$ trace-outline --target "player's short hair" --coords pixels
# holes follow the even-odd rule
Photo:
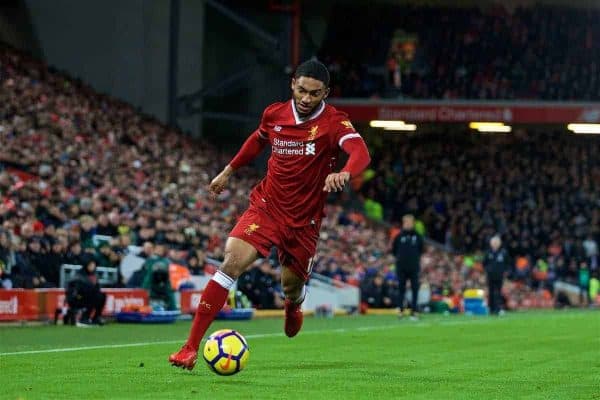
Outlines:
[[[294,78],[297,79],[301,77],[309,77],[323,82],[326,87],[328,87],[330,80],[330,76],[329,72],[327,68],[324,64],[317,60],[311,59],[300,64],[297,68],[295,73]]]

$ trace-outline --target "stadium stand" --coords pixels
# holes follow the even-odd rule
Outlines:
[[[0,246],[4,286],[37,287],[56,286],[61,263],[82,264],[93,257],[101,267],[116,267],[132,246],[143,246],[142,257],[151,256],[153,245],[166,245],[169,259],[189,267],[198,275],[214,267],[204,262],[206,256],[219,259],[227,233],[246,204],[248,190],[259,174],[251,169],[232,180],[230,188],[214,201],[204,189],[218,167],[229,161],[230,155],[221,153],[204,142],[196,142],[139,113],[128,105],[103,95],[25,55],[5,47],[0,52],[1,93],[0,98],[0,162],[1,223]],[[590,237],[584,246],[582,235],[599,233],[586,228],[598,225],[598,210],[588,215],[583,206],[598,198],[597,192],[585,191],[598,181],[598,165],[592,154],[598,150],[581,141],[555,142],[563,157],[559,160],[548,158],[549,151],[535,146],[545,139],[523,136],[521,144],[506,142],[502,139],[481,139],[481,143],[458,142],[435,145],[428,136],[413,144],[416,150],[407,153],[407,142],[393,150],[402,155],[405,164],[391,165],[390,153],[383,153],[373,166],[378,175],[363,187],[366,194],[384,203],[387,217],[394,221],[396,202],[405,202],[423,214],[431,236],[459,250],[474,251],[493,226],[504,227],[523,254],[530,250],[536,256],[529,261],[529,272],[515,277],[515,284],[507,290],[508,303],[515,307],[527,300],[529,304],[548,305],[538,299],[547,298],[551,285],[539,284],[538,276],[551,283],[554,273],[574,278],[586,259],[591,268],[597,268],[597,237]],[[393,259],[389,254],[390,228],[373,223],[360,214],[332,204],[323,226],[315,271],[332,278],[360,286],[382,300],[372,306],[395,307]],[[459,295],[465,287],[483,287],[484,278],[478,258],[455,255],[437,246],[430,246],[423,260],[424,279],[435,296]],[[508,205],[499,203],[494,183],[511,182]],[[568,257],[580,246],[596,257],[589,259]],[[399,197],[391,199],[389,182],[401,178]],[[548,206],[540,212],[524,211],[536,200]],[[95,234],[111,236],[107,244],[99,245],[92,240]],[[537,186],[531,193],[518,185],[533,179]],[[488,201],[498,213],[486,214],[478,211]],[[493,172],[494,181],[484,182],[477,171]],[[421,198],[423,192],[437,193],[433,205]],[[559,199],[572,206],[569,210],[555,209]],[[265,266],[256,266],[263,270],[262,279],[273,279]],[[267,300],[270,306],[281,306],[276,296]],[[437,165],[435,169],[422,169],[424,161]],[[537,155],[527,164],[523,157],[525,153]],[[572,184],[581,182],[583,190],[575,193]],[[536,236],[539,232],[547,235],[548,243]],[[463,208],[455,206],[458,200],[467,200]],[[491,198],[485,197],[481,189],[490,189]],[[538,180],[529,174],[542,171]],[[456,157],[444,159],[442,152]],[[548,245],[549,257],[542,251]],[[115,286],[127,285],[122,279]],[[561,220],[566,225],[554,227]],[[564,235],[574,229],[574,236]],[[39,262],[41,257],[52,262]]]
[[[599,9],[543,5],[520,7],[510,10],[498,4],[488,7],[474,8],[415,6],[374,5],[368,9],[341,3],[332,11],[327,36],[318,54],[327,61],[332,72],[333,95],[345,97],[403,97],[419,99],[517,99],[590,101],[600,99],[600,81],[598,77],[598,46],[593,45],[600,39],[600,28],[596,22],[600,17]],[[356,26],[373,27],[366,32]]]

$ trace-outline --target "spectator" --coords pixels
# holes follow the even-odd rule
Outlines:
[[[76,241],[71,244],[69,250],[66,255],[65,259],[65,263],[69,264],[78,265],[87,265],[88,261],[94,257],[89,252],[84,252],[80,242]]]
[[[65,249],[63,245],[60,241],[54,241],[51,246],[50,250],[45,256],[43,265],[41,269],[41,273],[42,275],[48,283],[50,285],[54,287],[58,287],[60,283],[60,269],[65,260]]]
[[[585,252],[585,257],[589,259],[594,258],[598,256],[598,245],[596,241],[593,237],[592,235],[587,235],[586,239],[583,243],[583,247]]]
[[[117,236],[118,230],[116,226],[112,225],[107,214],[101,214],[98,218],[98,223],[96,229],[96,234],[108,236]]]
[[[153,255],[154,253],[154,245],[150,242],[144,242],[143,245],[141,252],[137,254],[139,257],[147,259]]]
[[[193,275],[205,275],[207,268],[206,257],[205,253],[201,250],[197,250],[191,254],[188,258],[187,264],[190,271]],[[210,272],[214,274],[214,271]]]
[[[383,276],[377,275],[370,279],[364,281],[361,287],[361,296],[362,302],[373,308],[392,307],[392,300],[388,293],[388,286],[384,285],[384,281]]]
[[[101,292],[96,271],[96,264],[94,260],[90,260],[78,271],[74,280],[69,283],[66,295],[69,307],[74,308],[82,308],[83,312],[79,321],[77,322],[77,326],[85,327],[97,325],[104,325],[101,316],[106,300],[106,295]]]
[[[46,281],[46,279],[41,273],[41,271],[44,267],[44,260],[45,256],[42,252],[40,240],[36,239],[31,241],[28,245],[21,244],[21,249],[16,254],[16,264],[11,272],[14,274],[14,279],[15,287],[19,287],[28,289],[52,286]]]
[[[5,265],[1,260],[0,263],[0,288],[3,289],[12,289],[13,286],[10,274],[5,270]]]
[[[279,280],[275,272],[272,268],[268,260],[258,260],[255,266],[241,275],[238,281],[238,288],[250,301],[255,307],[263,309],[280,308],[283,303],[282,297],[280,293],[281,291],[278,284]]]

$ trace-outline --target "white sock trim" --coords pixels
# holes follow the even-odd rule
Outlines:
[[[219,270],[218,270],[211,279],[227,290],[231,289],[235,281],[234,279],[230,277],[226,274]]]

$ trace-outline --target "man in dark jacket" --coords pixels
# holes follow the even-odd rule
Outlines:
[[[491,314],[497,315],[501,313],[501,304],[502,300],[501,296],[501,292],[503,281],[505,274],[510,268],[510,258],[506,250],[501,247],[502,243],[499,236],[495,236],[490,239],[490,249],[485,255],[483,264],[487,275],[488,287],[488,300]]]
[[[419,287],[420,260],[423,249],[423,238],[414,230],[415,220],[413,215],[407,214],[402,218],[402,231],[394,240],[392,248],[393,253],[396,258],[396,272],[399,283],[399,293],[398,304],[400,308],[400,316],[404,315],[404,301],[407,279],[411,282],[412,299],[411,306],[411,316],[416,319],[418,307],[417,303]]]
[[[90,260],[77,272],[76,276],[69,284],[67,288],[67,301],[70,307],[77,308],[83,308],[85,309],[78,324],[80,326],[103,325],[101,314],[106,301],[106,295],[101,292],[96,271],[96,264],[94,260]]]
[[[22,244],[22,251],[18,251],[16,254],[16,264],[11,272],[14,276],[15,287],[21,287],[27,289],[49,287],[53,286],[46,282],[46,278],[40,273],[45,263],[45,255],[42,251],[41,244],[38,238],[34,238],[26,245]]]
[[[58,287],[60,283],[60,272],[61,266],[64,262],[65,253],[63,244],[58,241],[52,242],[50,252],[46,253],[44,261],[40,268],[40,273],[46,280],[49,284],[55,287]]]

